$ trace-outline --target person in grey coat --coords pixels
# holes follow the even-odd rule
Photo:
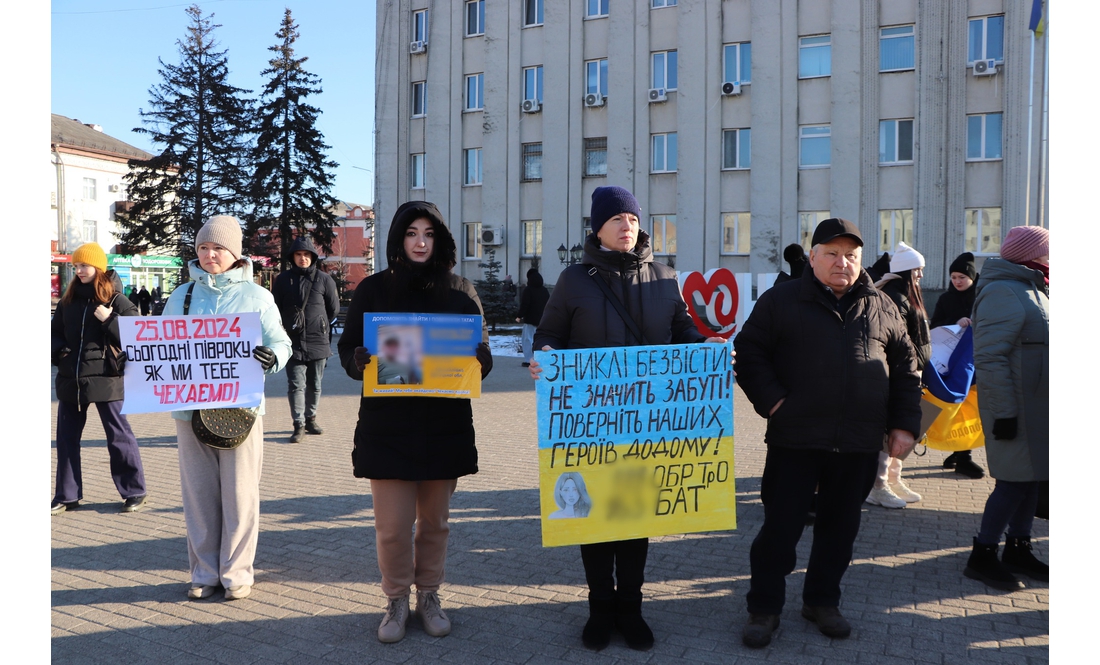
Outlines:
[[[964,574],[997,589],[1012,591],[1024,586],[1011,572],[1018,572],[1036,580],[1048,581],[1048,565],[1037,559],[1032,552],[1030,537],[1042,482],[1049,481],[1049,231],[1039,226],[1012,227],[1002,244],[1001,258],[986,260],[978,282],[973,317],[975,370],[979,393],[979,410],[985,435],[990,474],[997,482],[986,504],[980,528]],[[997,549],[1007,527],[1007,540],[1002,558],[997,560]]]
[[[282,316],[283,324],[293,343],[293,353],[287,365],[288,396],[294,430],[289,442],[297,443],[302,440],[304,432],[317,435],[324,433],[316,419],[324,370],[331,351],[331,325],[339,310],[339,300],[334,279],[318,267],[318,252],[308,237],[298,237],[290,247],[285,258],[294,265],[275,278],[272,293]]]

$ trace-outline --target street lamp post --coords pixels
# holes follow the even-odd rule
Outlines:
[[[580,262],[583,256],[583,249],[582,245],[578,243],[568,249],[562,243],[557,250],[559,260],[562,265],[573,265]]]

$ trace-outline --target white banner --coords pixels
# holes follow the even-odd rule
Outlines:
[[[222,315],[133,317],[118,317],[123,352],[128,358],[124,371],[125,396],[122,413],[144,413],[199,409],[260,406],[264,389],[264,369],[252,356],[253,349],[263,343],[259,312],[244,312]]]

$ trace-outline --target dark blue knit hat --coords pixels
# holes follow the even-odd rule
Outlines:
[[[639,204],[631,192],[624,188],[616,186],[597,187],[593,192],[590,218],[590,222],[593,234],[597,234],[604,223],[612,217],[621,213],[628,212],[633,214],[640,219],[642,214]]]

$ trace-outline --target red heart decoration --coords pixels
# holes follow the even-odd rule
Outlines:
[[[709,271],[704,275],[698,272],[682,273],[680,277],[681,292],[688,307],[689,312],[699,331],[707,337],[721,337],[729,340],[736,330],[736,318],[739,300],[737,282],[734,274],[727,268],[717,268]]]

